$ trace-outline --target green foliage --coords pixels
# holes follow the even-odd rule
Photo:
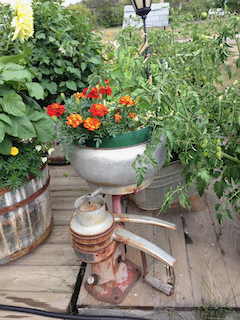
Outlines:
[[[89,19],[83,15],[79,15],[73,11],[64,8],[61,4],[51,1],[33,1],[35,37],[29,43],[32,53],[32,58],[28,60],[28,65],[36,75],[38,80],[44,89],[44,103],[46,105],[56,100],[60,93],[63,92],[67,95],[71,94],[79,88],[84,88],[89,74],[96,70],[101,60],[100,54],[101,48],[101,42],[99,37],[95,34],[91,32],[91,27],[89,23]]]
[[[69,9],[77,15],[84,16],[84,18],[88,18],[89,19],[91,24],[95,26],[96,26],[97,22],[96,20],[96,16],[87,6],[80,2],[75,4],[70,4],[67,8]]]
[[[214,190],[224,204],[216,206],[218,222],[222,223],[224,216],[231,218],[231,213],[228,204],[232,205],[236,212],[239,212],[240,204],[240,194],[239,190],[240,178],[240,151],[239,144],[240,122],[240,106],[239,85],[234,78],[228,88],[224,88],[222,81],[222,70],[226,70],[231,77],[231,70],[228,63],[232,53],[231,46],[226,42],[227,37],[234,39],[239,50],[240,46],[236,36],[240,31],[239,17],[233,15],[226,19],[214,18],[209,24],[195,23],[179,24],[189,19],[188,15],[178,14],[172,17],[172,29],[166,32],[160,29],[148,30],[148,39],[150,56],[144,60],[144,51],[141,53],[139,48],[141,44],[139,31],[132,27],[127,27],[117,37],[117,42],[121,45],[117,50],[113,48],[105,58],[106,62],[101,77],[109,77],[116,87],[126,92],[131,92],[131,97],[140,99],[139,104],[141,111],[150,116],[154,134],[148,147],[151,149],[151,144],[157,144],[162,133],[166,133],[168,150],[166,164],[170,161],[173,153],[177,153],[185,168],[183,173],[185,177],[186,185],[167,192],[163,206],[162,211],[166,209],[172,202],[175,196],[179,194],[180,204],[189,207],[189,203],[186,196],[189,187],[195,183],[198,193],[202,196],[212,180],[219,178],[214,185]],[[145,163],[151,159],[151,153],[144,160],[138,158],[134,164],[140,183],[145,175]],[[147,67],[150,72],[149,80],[145,79]],[[213,24],[217,34],[212,36],[211,32]],[[184,39],[181,43],[176,38]]]
[[[94,0],[83,0],[82,3],[87,6],[87,7],[92,9],[93,8],[96,15],[97,21],[98,24],[105,27],[113,27],[121,25],[123,20],[123,15],[124,7],[120,0],[104,0],[100,1]]]
[[[1,71],[0,76],[0,154],[10,155],[13,143],[16,139],[24,139],[37,138],[39,141],[46,142],[54,139],[54,123],[42,110],[33,98],[38,99],[43,98],[43,90],[39,83],[32,82],[32,74],[23,66],[10,62],[11,61],[17,61],[17,56],[8,56],[5,64],[5,57],[0,57],[0,67]],[[27,93],[30,96],[26,96]]]
[[[41,148],[41,150],[37,152],[36,146],[39,144],[35,141],[22,143],[22,142],[15,141],[14,144],[19,150],[19,155],[10,157],[5,155],[0,155],[0,173],[1,171],[0,180],[0,189],[8,188],[12,188],[15,190],[20,186],[26,184],[29,178],[34,177],[41,177],[41,170],[36,170],[41,168],[43,164],[41,159],[45,156],[45,149]]]

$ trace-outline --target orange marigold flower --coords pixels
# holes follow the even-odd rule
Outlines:
[[[104,104],[93,104],[89,112],[93,114],[92,115],[95,117],[96,116],[104,117],[105,114],[108,114],[108,108],[103,105]]]
[[[47,107],[47,114],[52,117],[53,116],[59,117],[63,114],[65,110],[65,106],[63,105],[58,104],[60,103],[54,103],[48,106]]]
[[[127,115],[133,119],[135,117],[136,113],[132,112],[133,113],[130,113]]]
[[[123,96],[123,97],[119,99],[119,103],[125,105],[129,105],[134,106],[135,102],[128,96]]]
[[[76,98],[80,100],[80,99],[85,97],[85,94],[82,92],[79,93],[78,91],[77,93],[72,96],[76,96]]]
[[[122,119],[122,116],[118,113],[117,113],[113,116],[115,117],[115,121],[118,123],[120,123]]]
[[[109,79],[105,79],[104,83],[107,85],[108,84],[110,84],[110,80]]]
[[[99,91],[100,94],[106,94],[108,96],[112,95],[112,88],[108,86],[106,86],[106,88],[102,86],[100,86]]]
[[[83,120],[81,119],[83,119],[81,115],[75,113],[71,115],[70,115],[67,117],[66,118],[68,121],[65,123],[69,126],[72,126],[73,128],[77,128],[82,122],[83,124]]]
[[[101,124],[101,121],[97,118],[93,118],[87,117],[84,121],[84,122],[83,126],[88,129],[88,130],[93,131],[97,129],[98,129]]]
[[[86,94],[88,90],[88,88],[85,88],[83,92],[83,94],[88,98],[98,99],[100,97],[99,94],[98,89],[95,87],[93,87],[88,95],[86,96]]]

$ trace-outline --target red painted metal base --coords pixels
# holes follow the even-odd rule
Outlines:
[[[86,290],[97,300],[113,304],[120,304],[125,298],[136,282],[137,282],[141,275],[141,269],[134,264],[130,261],[125,259],[125,249],[123,243],[119,243],[113,255],[108,259],[100,263],[92,264],[92,275],[91,279],[94,279],[94,283],[90,284],[89,285],[90,281],[86,281],[85,286]]]

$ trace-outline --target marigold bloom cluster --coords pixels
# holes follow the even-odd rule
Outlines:
[[[33,10],[32,10],[30,2],[26,0],[15,0],[15,4],[13,6],[14,11],[16,12],[16,16],[13,18],[11,26],[15,28],[15,31],[12,40],[13,42],[18,36],[21,42],[23,42],[33,35]]]
[[[106,88],[102,86],[100,86],[99,91],[100,94],[106,94],[108,96],[112,95],[112,88],[108,86],[106,86]]]
[[[107,85],[110,84],[110,80],[109,79],[105,79],[104,83]]]
[[[72,96],[76,96],[76,99],[77,97],[80,101],[80,99],[85,97],[85,95],[82,91],[81,93],[78,92]]]
[[[89,112],[93,114],[92,115],[95,117],[96,116],[104,117],[105,114],[108,114],[108,108],[103,105],[104,104],[93,104]]]
[[[67,117],[66,118],[68,121],[65,123],[69,126],[73,126],[71,127],[76,128],[82,123],[83,123],[83,119],[81,115],[77,114],[73,113],[75,114],[70,115]]]
[[[16,147],[12,147],[11,149],[11,153],[9,153],[13,156],[15,156],[19,153],[19,149]]]
[[[118,123],[120,123],[122,119],[122,117],[118,112],[113,116],[115,117],[115,121]]]
[[[84,122],[83,126],[88,129],[88,130],[93,131],[97,129],[98,129],[101,124],[100,120],[97,118],[93,118],[87,117],[84,121]]]
[[[125,106],[128,105],[134,106],[135,102],[128,96],[123,96],[123,97],[119,99],[119,103],[125,105]]]
[[[54,116],[59,117],[63,114],[65,110],[65,106],[61,105],[58,103],[54,103],[48,106],[47,107],[47,114],[50,116]]]
[[[87,98],[98,99],[100,96],[97,88],[95,87],[93,87],[90,92],[87,96],[86,95],[89,88],[85,88],[83,92],[83,95],[86,96],[86,99]]]
[[[128,115],[129,117],[133,119],[135,117],[136,113],[132,112],[131,114],[131,111]]]

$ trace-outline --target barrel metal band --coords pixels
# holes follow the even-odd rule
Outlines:
[[[3,215],[12,211],[14,211],[20,208],[29,203],[35,199],[39,196],[48,188],[50,181],[50,176],[44,186],[29,197],[28,198],[10,206],[0,209],[0,215]]]

